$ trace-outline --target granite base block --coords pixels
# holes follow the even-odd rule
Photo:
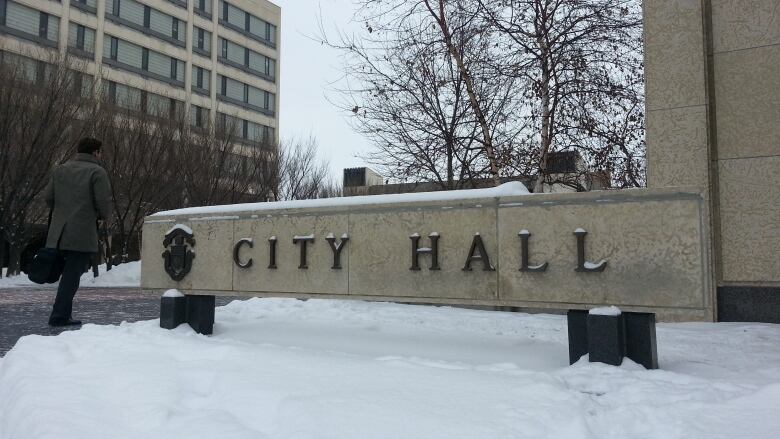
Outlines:
[[[625,355],[625,336],[624,323],[621,315],[588,315],[587,324],[589,362],[600,362],[612,365],[620,365]]]
[[[187,323],[198,333],[208,335],[213,334],[213,329],[215,313],[215,296],[211,295],[186,295],[186,313]]]
[[[643,366],[647,369],[657,369],[658,365],[656,341],[656,325],[655,314],[651,313],[625,312],[622,315],[624,323],[625,335],[625,346],[626,356],[633,361]]]
[[[584,355],[588,354],[588,338],[587,323],[588,311],[584,310],[569,310],[567,313],[569,352],[569,358],[570,364],[576,363]]]
[[[160,318],[160,327],[166,329],[173,329],[186,322],[186,303],[187,305],[186,297],[182,296],[182,297],[161,297]]]

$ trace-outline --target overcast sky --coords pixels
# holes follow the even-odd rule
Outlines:
[[[362,137],[352,131],[345,120],[347,116],[329,103],[326,96],[329,85],[340,77],[338,53],[310,39],[318,34],[318,16],[321,9],[324,24],[331,32],[335,26],[349,29],[353,8],[352,0],[270,0],[282,8],[281,38],[280,119],[280,135],[283,140],[293,137],[306,137],[310,134],[317,138],[320,146],[320,156],[330,159],[330,167],[334,176],[341,178],[343,167],[365,166],[364,162],[354,155],[370,152],[371,148]]]

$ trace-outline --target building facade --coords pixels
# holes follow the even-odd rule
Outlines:
[[[202,127],[221,122],[236,130],[235,135],[239,142],[250,145],[277,144],[278,137],[280,25],[281,11],[279,7],[264,0],[0,0],[0,55],[30,63],[30,75],[35,75],[35,65],[57,53],[83,61],[78,64],[85,87],[96,85],[113,104],[133,110],[161,113],[157,116],[187,114],[193,126]]]

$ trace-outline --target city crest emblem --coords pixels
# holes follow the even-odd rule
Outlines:
[[[195,253],[189,248],[195,246],[192,230],[185,226],[177,225],[170,230],[164,237],[163,245],[166,249],[162,254],[164,261],[164,266],[165,270],[172,279],[176,281],[182,280],[190,271],[192,267],[192,262],[195,257]]]

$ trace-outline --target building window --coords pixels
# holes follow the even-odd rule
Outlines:
[[[95,34],[95,30],[73,22],[69,22],[68,47],[88,54],[94,54]]]
[[[221,50],[220,61],[231,66],[236,67],[273,82],[275,80],[276,68],[276,61],[271,58],[228,40],[223,38],[219,38],[219,43]]]
[[[194,8],[194,12],[207,18],[211,18],[212,8],[212,0],[195,0]]]
[[[182,86],[184,81],[184,62],[180,60],[120,39],[107,35],[104,45],[104,60],[108,53],[108,59],[114,61],[115,67],[125,68],[140,74]]]
[[[37,41],[44,41],[53,46],[59,39],[59,18],[14,2],[6,0],[0,0],[0,24],[8,29],[9,33],[25,38]]]
[[[229,102],[249,108],[258,110],[272,117],[275,112],[275,95],[267,91],[252,86],[222,75],[218,75],[218,81],[220,85],[218,92],[218,96]]]
[[[186,41],[184,29],[180,29],[181,27],[178,19],[174,17],[147,6],[139,3],[134,0],[114,0],[107,8],[107,18],[120,24],[126,25],[142,32],[147,31],[147,33],[180,46],[184,46]]]
[[[97,0],[71,0],[70,3],[71,7],[74,7],[81,10],[92,14],[96,14]]]
[[[193,50],[207,56],[209,56],[211,52],[211,40],[212,36],[211,32],[205,30],[197,27],[193,27]]]
[[[220,0],[220,13],[219,18],[222,24],[233,29],[246,34],[251,37],[272,47],[276,46],[276,26],[269,23],[230,4],[224,0]]]
[[[198,128],[205,128],[208,126],[209,118],[209,110],[205,108],[195,105],[191,105],[191,109],[190,113],[191,119],[191,125]]]
[[[198,92],[202,94],[208,94],[210,87],[210,71],[201,67],[193,65],[192,70],[192,85],[193,91]]]

